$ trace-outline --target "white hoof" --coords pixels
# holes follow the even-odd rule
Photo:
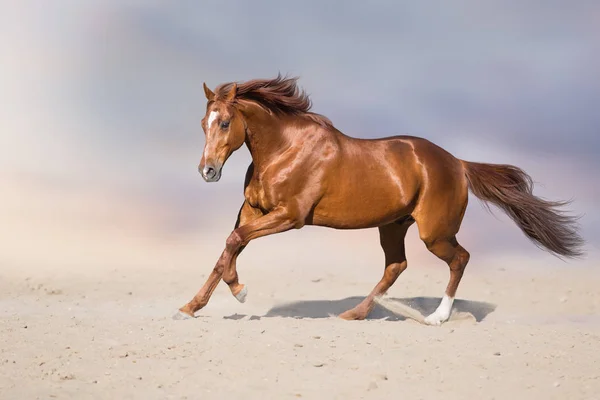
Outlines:
[[[247,295],[248,291],[247,290],[247,286],[242,287],[244,288],[234,297],[241,303],[244,303],[246,300]]]
[[[424,321],[426,325],[440,326],[449,319],[451,312],[454,298],[447,295],[444,295],[440,304],[437,309],[433,313],[426,317]]]
[[[447,316],[442,315],[439,313],[435,312],[427,316],[424,320],[425,324],[433,326],[439,326],[443,323],[447,321],[449,317]]]
[[[193,317],[187,314],[180,311],[177,311],[172,317],[173,320],[183,320],[192,319]]]

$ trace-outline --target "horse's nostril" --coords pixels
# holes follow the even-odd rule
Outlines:
[[[203,170],[205,177],[209,178],[213,178],[216,174],[216,170],[213,167],[207,166]]]

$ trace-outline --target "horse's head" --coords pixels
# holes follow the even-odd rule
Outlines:
[[[204,90],[208,101],[206,114],[202,120],[202,126],[206,137],[204,151],[198,169],[205,181],[210,182],[215,182],[220,179],[223,166],[231,154],[242,146],[245,140],[246,130],[242,114],[234,107],[234,102],[238,85],[234,83],[226,94],[217,97],[204,83]]]

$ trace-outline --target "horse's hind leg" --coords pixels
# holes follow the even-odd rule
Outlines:
[[[379,296],[384,295],[397,279],[400,274],[407,268],[407,263],[405,253],[405,246],[404,241],[407,230],[415,221],[411,218],[409,219],[393,223],[379,227],[380,238],[380,242],[385,254],[385,268],[383,277],[368,296],[358,305],[352,309],[341,314],[340,317],[347,320],[361,320],[366,318],[373,308],[375,304],[374,299]]]
[[[425,323],[432,325],[440,325],[449,319],[453,303],[459,283],[462,277],[470,256],[468,252],[458,243],[455,237],[447,239],[438,239],[431,242],[426,242],[427,248],[439,258],[443,260],[449,265],[450,271],[450,278],[444,295],[437,309],[431,314],[425,318]]]
[[[412,214],[417,224],[420,237],[427,247],[429,251],[448,264],[450,271],[450,278],[444,295],[438,307],[432,314],[425,318],[425,323],[432,325],[440,325],[449,319],[457,289],[465,268],[469,260],[469,253],[457,242],[456,237],[461,225],[468,204],[468,189],[464,171],[455,163],[449,163],[448,168],[438,169],[430,168],[429,172],[430,178],[421,195],[419,201]]]
[[[432,202],[424,202],[425,207],[419,208],[414,214],[419,230],[419,234],[429,251],[448,264],[450,271],[450,278],[444,295],[437,309],[430,315],[425,318],[425,323],[431,325],[440,325],[449,319],[458,285],[463,275],[464,270],[469,260],[470,255],[457,241],[455,236],[459,229],[466,207],[466,201],[448,201],[445,207],[441,207]]]

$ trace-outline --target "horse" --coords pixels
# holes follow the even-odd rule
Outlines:
[[[205,136],[205,144],[198,170],[206,182],[218,182],[229,156],[245,143],[252,157],[244,182],[244,201],[239,210],[234,229],[226,240],[224,250],[202,288],[173,318],[189,318],[206,305],[219,282],[223,280],[238,301],[245,302],[248,288],[240,283],[236,265],[237,257],[252,240],[309,225],[338,229],[357,229],[378,228],[380,241],[385,257],[384,275],[368,296],[355,307],[338,315],[344,320],[363,320],[407,267],[404,239],[408,229],[416,222],[420,238],[429,251],[449,265],[450,277],[445,292],[436,310],[424,319],[427,325],[441,325],[450,318],[454,297],[471,254],[456,239],[467,206],[469,190],[488,207],[490,203],[504,211],[536,246],[560,258],[576,258],[582,255],[583,239],[578,235],[577,217],[568,215],[561,208],[570,201],[550,201],[534,196],[532,178],[520,168],[511,165],[470,162],[459,159],[427,139],[411,136],[398,136],[370,139],[350,137],[338,130],[327,117],[311,111],[312,100],[297,84],[298,77],[284,77],[278,74],[276,78],[224,83],[211,90],[203,83],[207,104],[201,123]]]

